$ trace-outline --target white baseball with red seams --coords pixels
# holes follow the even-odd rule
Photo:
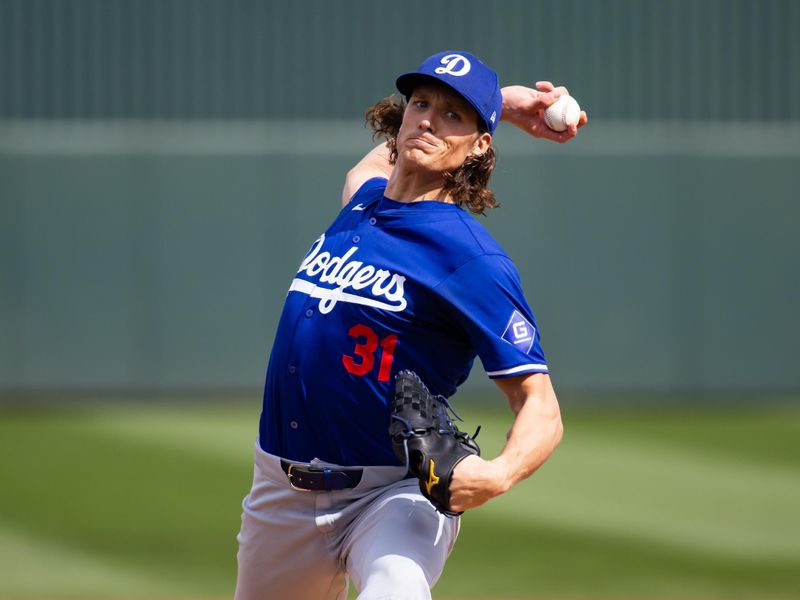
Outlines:
[[[545,110],[544,116],[545,122],[549,128],[555,131],[565,131],[569,126],[578,124],[580,117],[581,110],[579,105],[575,99],[568,95],[563,95]]]

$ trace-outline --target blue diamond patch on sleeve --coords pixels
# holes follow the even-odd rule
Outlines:
[[[503,333],[502,338],[524,352],[528,353],[533,344],[536,330],[532,324],[518,311],[514,310]]]

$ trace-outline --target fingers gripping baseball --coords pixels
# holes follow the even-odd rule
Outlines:
[[[538,81],[535,89],[516,85],[502,88],[503,100],[503,119],[534,137],[547,139],[560,143],[568,141],[577,135],[578,130],[588,122],[588,117],[585,111],[581,111],[577,123],[571,125],[564,131],[555,131],[547,125],[544,114],[545,110],[562,96],[569,95],[567,88],[560,86],[554,86],[550,81]]]

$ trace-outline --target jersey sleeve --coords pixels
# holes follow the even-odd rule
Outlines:
[[[516,267],[507,256],[490,254],[476,257],[468,261],[437,286],[437,290],[449,307],[455,320],[461,325],[472,343],[490,378],[508,377],[528,373],[549,373],[534,316],[524,296]]]

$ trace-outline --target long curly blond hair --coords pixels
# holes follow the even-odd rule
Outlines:
[[[492,145],[481,156],[468,156],[462,165],[454,171],[445,173],[443,191],[450,196],[457,205],[465,207],[473,213],[485,215],[485,210],[499,206],[494,194],[487,186],[496,164],[496,153]],[[389,164],[395,165],[397,158],[397,137],[407,103],[403,97],[395,94],[382,99],[365,111],[365,120],[373,131],[373,138],[384,138],[390,150]],[[480,132],[484,132],[485,128],[479,123]]]

